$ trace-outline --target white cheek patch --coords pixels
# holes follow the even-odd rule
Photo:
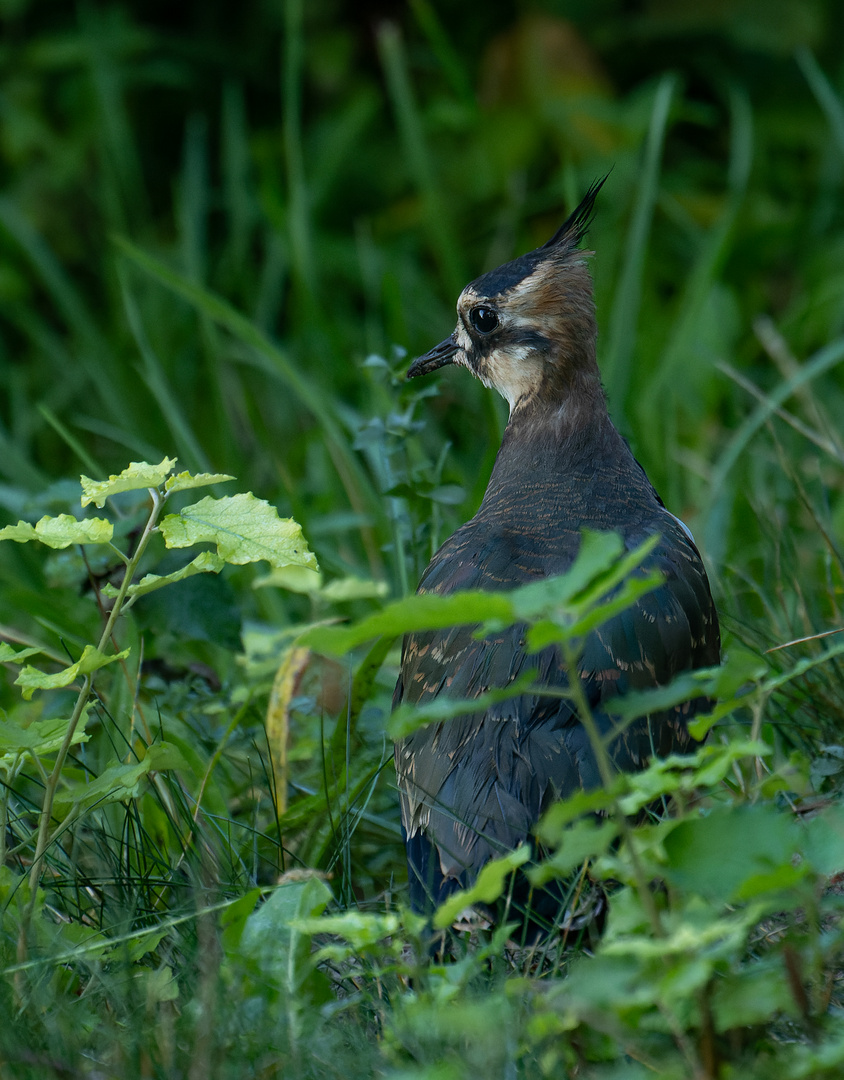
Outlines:
[[[541,380],[541,368],[536,364],[534,351],[529,346],[518,346],[509,349],[504,353],[495,351],[484,361],[483,370],[479,376],[484,385],[495,389],[507,400],[511,411],[519,400],[537,389]]]

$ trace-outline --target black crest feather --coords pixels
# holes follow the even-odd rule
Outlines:
[[[590,226],[594,213],[594,204],[599,192],[609,175],[609,172],[601,178],[593,181],[580,203],[553,236],[543,245],[542,250],[554,247],[565,239],[567,246],[575,247],[582,241]]]

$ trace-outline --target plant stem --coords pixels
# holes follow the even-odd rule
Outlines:
[[[21,926],[21,932],[18,944],[18,959],[21,963],[25,957],[29,927],[34,909],[46,851],[53,839],[49,836],[53,804],[61,775],[75,732],[88,704],[93,685],[93,672],[86,675],[78,695],[65,737],[58,751],[53,768],[46,782],[39,823],[35,853],[29,877],[30,898]],[[133,555],[127,562],[121,585],[98,644],[98,651],[103,652],[107,646],[122,608],[130,584],[153,532],[166,497],[156,489],[150,488],[152,507],[148,520]]]
[[[569,686],[581,720],[585,728],[595,755],[602,782],[607,791],[611,792],[615,774],[611,759],[588,702],[578,672],[575,654],[570,641],[564,638],[562,642],[562,649],[569,673]],[[613,811],[630,856],[636,888],[655,937],[664,938],[665,934],[656,905],[639,857],[633,830],[627,817],[623,811],[617,797],[612,795]]]

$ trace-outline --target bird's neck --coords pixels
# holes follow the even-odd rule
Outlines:
[[[580,478],[592,477],[597,473],[627,471],[629,463],[635,465],[628,449],[609,418],[605,394],[596,378],[577,393],[562,398],[535,398],[519,403],[511,414],[493,470],[485,500],[501,497],[507,491],[516,491],[529,480],[531,487],[538,482],[553,486],[577,484]]]

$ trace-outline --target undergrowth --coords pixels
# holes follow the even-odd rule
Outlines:
[[[557,1077],[834,1078],[843,1068],[841,949],[844,500],[841,156],[844,152],[839,6],[823,0],[740,8],[727,19],[710,5],[534,4],[529,12],[492,0],[486,16],[420,0],[391,23],[332,2],[271,4],[240,19],[217,3],[160,15],[137,3],[64,5],[21,0],[0,4],[3,191],[0,195],[0,815],[0,1054],[3,1076],[246,1077]],[[575,896],[607,896],[604,933],[522,949],[513,925],[468,924],[432,959],[427,928],[409,910],[390,738],[426,716],[389,712],[402,631],[457,618],[447,603],[418,606],[412,590],[436,546],[477,508],[503,428],[505,408],[460,371],[423,386],[403,380],[407,364],[451,329],[454,298],[469,278],[548,238],[591,181],[611,169],[589,237],[601,333],[598,353],[614,417],[668,505],[691,524],[708,564],[724,632],[724,665],[660,691],[676,702],[708,691],[718,702],[697,728],[702,748],[554,808],[539,828],[548,859],[531,868],[520,850],[491,865],[461,904],[506,902],[515,871],[567,881]],[[460,618],[542,620],[574,654],[583,618],[599,621],[617,559],[608,539],[595,541],[586,587],[561,579],[552,593],[460,598]]]

